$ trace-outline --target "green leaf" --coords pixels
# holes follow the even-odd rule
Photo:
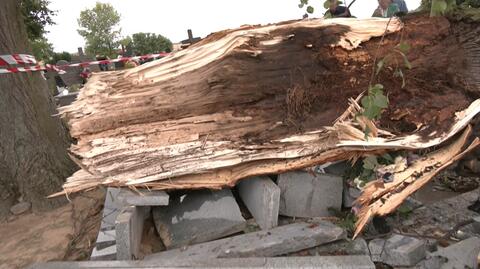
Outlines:
[[[388,106],[388,99],[385,95],[381,94],[379,94],[375,96],[374,101],[375,106],[379,107],[380,108],[387,108]]]
[[[303,5],[305,4],[302,3],[298,4],[299,9],[300,8],[303,8],[305,6]]]
[[[375,84],[374,86],[370,86],[369,90],[369,94],[375,95],[379,93],[384,93],[382,92],[383,86],[382,84]]]
[[[402,53],[407,54],[410,49],[410,45],[404,42],[401,42],[401,43],[397,45],[397,47]]]
[[[312,14],[314,12],[314,8],[312,6],[308,6],[306,11],[308,11],[306,12]]]

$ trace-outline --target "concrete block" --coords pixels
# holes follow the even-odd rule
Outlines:
[[[263,176],[261,177],[256,177],[243,180],[237,185],[238,192],[243,201],[255,219],[256,223],[263,229],[269,229],[278,226],[278,218],[280,199],[280,189],[269,177]]]
[[[164,206],[168,205],[169,201],[169,196],[166,192],[162,191],[151,191],[142,189],[138,189],[138,193],[125,188],[123,188],[118,195],[119,200],[123,202],[125,205],[134,206]]]
[[[210,259],[205,260],[183,259],[179,260],[167,259],[159,259],[152,261],[115,261],[107,262],[103,261],[77,262],[59,262],[37,263],[27,268],[30,269],[65,269],[82,268],[86,269],[91,268],[103,269],[112,268],[146,268],[150,269],[157,268],[282,268],[287,269],[291,268],[326,269],[375,269],[375,266],[368,256],[360,256],[355,256],[297,257],[278,257],[266,258],[262,257],[248,258]]]
[[[281,193],[279,213],[282,215],[294,217],[317,217],[332,216],[327,208],[334,208],[340,210],[342,203],[343,182],[341,177],[327,174],[319,174],[313,175],[307,172],[298,171],[281,174],[278,177],[278,186],[280,187]]]
[[[121,214],[119,214],[116,221],[115,230],[117,250],[117,260],[129,260],[139,258],[140,246],[142,235],[145,217],[145,215],[150,209],[146,207],[136,207],[132,206],[130,207],[126,207]]]
[[[105,260],[103,261],[115,260],[116,258],[116,245],[113,245],[106,248],[100,249],[99,250],[96,246],[93,250],[91,255],[90,260],[94,261]]]
[[[428,269],[426,268],[433,269],[437,268],[439,269],[464,268],[468,268],[477,269],[478,265],[477,258],[480,252],[480,238],[476,237],[472,237],[462,241],[439,250],[435,252],[428,255],[426,260],[417,267]]]
[[[199,243],[213,240],[242,231],[246,225],[246,221],[242,216],[239,208],[229,188],[219,191],[201,190],[197,191],[193,191],[179,197],[171,197],[169,206],[163,207],[154,207],[153,214],[155,225],[165,246],[169,249],[195,243]]]
[[[386,240],[384,239],[375,239],[370,241],[369,245],[372,261],[385,263],[391,266],[414,266],[426,256],[426,249],[425,242],[416,238],[399,235],[394,235]]]
[[[314,223],[298,223],[277,227],[267,231],[260,231],[231,237],[178,249],[171,250],[158,253],[145,257],[145,260],[168,259],[197,259],[201,260],[217,258],[256,257],[271,257],[298,251],[345,238],[346,234],[343,229],[328,222],[322,221]]]

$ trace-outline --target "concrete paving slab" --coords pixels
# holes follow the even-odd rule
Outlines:
[[[39,263],[28,268],[31,269],[79,269],[122,268],[143,268],[203,268],[284,268],[286,269],[291,268],[328,269],[375,269],[375,266],[368,256],[328,256],[306,257],[282,257],[264,258],[260,257],[254,258],[213,259],[200,261],[187,259],[177,260],[168,259],[151,262],[145,261],[131,261],[91,262],[61,262]]]
[[[342,239],[346,237],[345,231],[341,228],[328,222],[322,221],[315,223],[298,223],[282,226],[266,231],[265,230],[227,238],[187,247],[170,250],[146,256],[144,260],[167,259],[182,259],[189,258],[201,259],[224,258],[247,257],[271,257],[298,251]]]

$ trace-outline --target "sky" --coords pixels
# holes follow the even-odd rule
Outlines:
[[[77,33],[78,25],[77,20],[81,11],[94,6],[96,2],[109,3],[121,14],[120,26],[123,37],[138,32],[151,32],[165,36],[175,43],[187,38],[187,29],[192,29],[194,36],[204,37],[213,32],[230,28],[235,28],[245,24],[265,24],[300,18],[306,12],[298,7],[300,0],[173,0],[169,1],[163,0],[51,0],[50,9],[59,12],[53,19],[57,25],[47,26],[47,39],[53,44],[55,51],[77,52],[77,47],[84,47],[85,43],[82,37]],[[352,14],[359,18],[369,18],[378,5],[376,0],[357,0],[351,7]],[[310,0],[311,5],[315,8],[315,13],[309,17],[321,17],[324,11],[323,0]],[[410,11],[418,8],[421,0],[405,0]]]

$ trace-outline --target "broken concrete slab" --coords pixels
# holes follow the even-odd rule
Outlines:
[[[472,237],[455,244],[449,246],[432,253],[428,254],[427,259],[419,264],[418,268],[433,269],[440,269],[463,268],[470,268],[474,269],[478,268],[478,263],[477,258],[480,252],[480,238],[476,237]]]
[[[243,180],[237,184],[237,189],[242,200],[247,207],[257,223],[262,229],[269,229],[278,226],[278,219],[280,199],[280,189],[269,177],[263,176],[261,177],[256,177]]]
[[[123,209],[122,213],[118,215],[116,222],[115,230],[117,250],[117,260],[129,260],[139,258],[140,254],[140,247],[145,217],[148,212],[150,212],[150,207],[139,207],[131,206]]]
[[[16,204],[10,208],[10,212],[14,215],[18,215],[22,214],[26,212],[30,209],[31,205],[31,203],[27,202],[21,202]]]
[[[201,259],[224,258],[247,257],[271,257],[298,251],[342,239],[346,238],[346,232],[341,228],[328,222],[322,221],[314,223],[298,223],[277,227],[267,231],[262,231],[231,237],[178,249],[171,250],[158,253],[145,257],[145,260],[162,259],[181,259],[188,258]]]
[[[203,190],[193,191],[178,197],[171,197],[169,206],[165,207],[154,207],[153,212],[155,225],[165,246],[169,249],[186,245],[214,240],[222,237],[240,232],[245,228],[246,221],[242,216],[238,205],[229,188],[219,191]]]
[[[426,249],[425,242],[416,238],[399,235],[396,234],[385,240],[378,238],[370,241],[369,245],[372,261],[385,263],[391,266],[414,266],[426,256]]]
[[[369,256],[339,256],[295,257],[272,257],[240,258],[218,259],[201,260],[183,259],[179,260],[167,259],[160,259],[152,261],[122,261],[100,262],[53,262],[33,264],[29,269],[49,269],[98,268],[192,268],[286,268],[333,269],[374,269],[375,267]]]
[[[294,217],[323,217],[332,215],[328,209],[332,208],[340,210],[342,203],[343,182],[341,177],[328,174],[318,174],[314,175],[303,171],[296,171],[278,175],[278,186],[280,187],[281,193],[279,213],[282,215]]]
[[[164,206],[168,205],[169,201],[169,195],[164,191],[152,191],[143,189],[139,189],[135,192],[130,190],[126,188],[123,188],[118,195],[118,197],[125,205],[134,206]]]

